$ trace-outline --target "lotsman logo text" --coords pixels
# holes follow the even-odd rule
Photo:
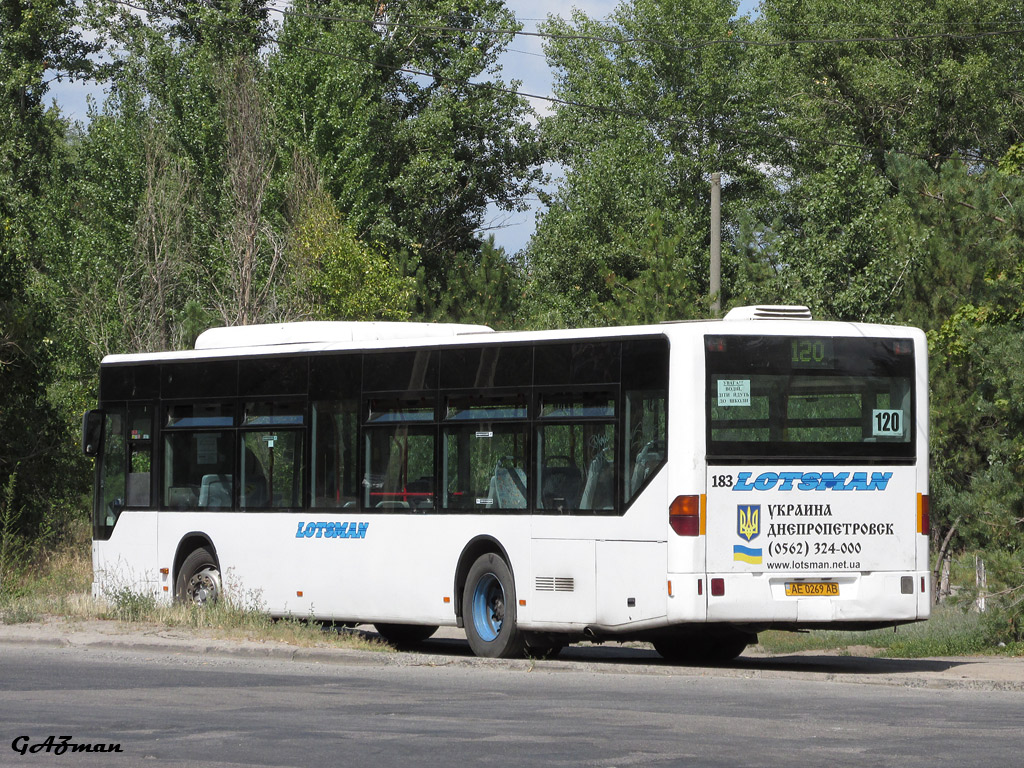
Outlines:
[[[740,472],[731,490],[736,491],[767,491],[771,490],[784,491],[798,490],[803,491],[884,491],[893,472],[872,472],[869,480],[867,472],[768,472],[760,474],[751,481],[752,472]]]
[[[308,522],[298,521],[295,538],[314,538],[365,539],[370,522]]]

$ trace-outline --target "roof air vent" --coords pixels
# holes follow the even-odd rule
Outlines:
[[[726,314],[724,320],[765,320],[769,319],[780,320],[808,320],[812,319],[811,313],[808,307],[795,305],[761,305],[757,306],[735,307]]]

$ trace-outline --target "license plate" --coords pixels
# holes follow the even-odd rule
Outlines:
[[[786,596],[839,596],[839,587],[838,583],[832,582],[793,582],[785,584]]]

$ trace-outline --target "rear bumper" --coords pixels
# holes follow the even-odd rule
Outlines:
[[[924,571],[894,571],[863,573],[834,573],[811,577],[806,573],[763,573],[759,574],[711,573],[707,574],[707,622],[752,623],[763,625],[804,626],[818,626],[836,623],[847,625],[881,626],[927,619],[930,612],[930,574]],[[838,585],[839,595],[792,596],[786,594],[786,584],[800,582],[833,583]],[[714,595],[712,587],[718,578],[725,594]]]

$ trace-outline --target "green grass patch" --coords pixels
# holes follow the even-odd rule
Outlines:
[[[872,648],[877,656],[900,658],[916,658],[934,656],[956,656],[992,653],[1013,653],[1019,649],[1010,646],[1000,647],[987,638],[985,629],[979,615],[954,606],[934,606],[929,621],[886,629],[857,632],[848,631],[816,630],[804,633],[769,631],[759,634],[759,645],[770,653],[783,654],[807,651],[843,651],[855,646]]]

